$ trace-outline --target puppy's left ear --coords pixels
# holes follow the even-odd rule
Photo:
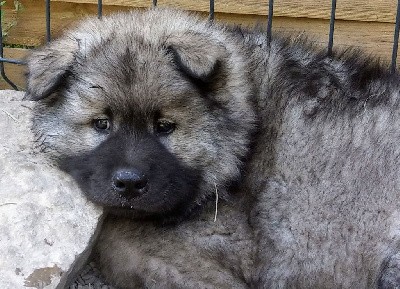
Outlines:
[[[215,86],[221,78],[221,75],[226,67],[229,56],[228,52],[223,44],[214,39],[205,35],[195,32],[190,31],[181,35],[170,38],[167,44],[168,53],[172,54],[174,63],[177,69],[192,82],[202,89],[210,89],[215,88]]]
[[[37,101],[48,97],[60,87],[64,83],[71,71],[71,68],[75,60],[75,53],[78,49],[77,43],[70,39],[65,38],[53,42],[46,46],[31,53],[31,54],[27,59],[27,81],[25,99]]]

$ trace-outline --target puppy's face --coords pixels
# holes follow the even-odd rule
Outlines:
[[[29,71],[27,97],[40,101],[36,107],[33,127],[45,151],[55,158],[61,168],[73,176],[91,200],[104,206],[118,210],[127,210],[137,214],[174,215],[186,214],[213,194],[217,186],[220,191],[239,176],[240,159],[246,154],[254,116],[247,98],[249,91],[243,72],[238,75],[242,60],[234,58],[233,53],[211,31],[208,25],[181,13],[166,10],[152,10],[142,14],[124,14],[111,17],[102,21],[92,20],[49,46],[32,54],[28,63]],[[233,65],[233,59],[240,62]]]

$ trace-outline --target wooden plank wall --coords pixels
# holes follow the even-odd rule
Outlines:
[[[337,5],[334,47],[341,48],[352,46],[360,47],[369,53],[379,56],[385,60],[389,60],[393,43],[393,35],[397,1],[391,0],[348,0],[346,1],[338,1]],[[327,46],[331,0],[318,1],[310,0],[275,0],[273,30],[277,33],[305,33],[309,35],[321,46]],[[44,0],[19,0],[24,8],[15,11],[14,3],[8,0],[3,8],[5,17],[3,26],[7,29],[6,45],[16,47],[25,46],[34,47],[44,43],[45,35],[45,7]],[[250,26],[255,24],[266,25],[268,10],[268,0],[217,0],[215,6],[216,20]],[[52,0],[51,5],[51,28],[53,36],[57,36],[65,29],[84,17],[97,14],[97,0]],[[104,14],[136,8],[151,7],[152,0],[103,0]],[[162,0],[158,2],[159,6],[170,6],[200,12],[206,17],[209,6],[209,0],[190,1],[186,0]],[[6,64],[6,74],[22,88],[24,87],[23,67],[14,65]],[[6,57],[22,58],[29,51],[18,48],[8,48],[5,52]],[[0,80],[0,89],[9,88],[5,81]]]

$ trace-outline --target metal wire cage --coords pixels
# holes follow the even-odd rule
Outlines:
[[[17,65],[24,65],[23,60],[16,59],[4,58],[3,48],[4,44],[3,41],[1,13],[0,14],[0,39],[1,43],[0,48],[0,75],[13,89],[18,90],[18,88],[12,80],[7,77],[4,67],[4,63],[9,63]],[[392,54],[390,68],[390,70],[393,74],[397,68],[396,61],[397,63],[398,41],[399,37],[400,19],[400,0],[398,0],[393,42]],[[336,0],[332,0],[331,5],[331,9],[329,31],[329,36],[327,48],[327,53],[329,57],[332,53],[334,36],[336,6]],[[46,30],[46,42],[51,42],[51,19],[50,0],[45,0]],[[269,0],[268,7],[267,36],[267,43],[270,44],[272,35],[272,26],[274,2],[273,0]],[[209,0],[209,19],[214,21],[214,7],[215,5],[214,0]],[[98,6],[97,12],[98,18],[102,18],[103,7],[102,0],[98,0],[97,6]],[[157,7],[157,0],[152,0],[152,5]],[[1,11],[1,5],[0,10]]]

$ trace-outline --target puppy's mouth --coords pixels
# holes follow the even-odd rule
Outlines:
[[[107,202],[101,204],[106,211],[114,215],[126,217],[139,220],[147,220],[158,221],[164,224],[169,224],[177,222],[180,220],[186,215],[185,208],[191,207],[183,201],[170,196],[179,195],[180,193],[172,190],[174,186],[170,185],[161,191],[156,192],[149,189],[140,196],[128,197],[121,195]]]
[[[109,193],[109,197],[101,200],[93,200],[98,204],[106,208],[111,209],[114,211],[118,210],[125,211],[136,211],[136,212],[152,214],[163,214],[168,213],[181,204],[181,200],[175,197],[181,194],[177,191],[173,191],[173,184],[168,184],[160,187],[164,189],[158,190],[149,186],[142,190],[140,190],[140,194],[136,191],[132,193],[131,192],[123,191],[119,188],[114,188]]]

